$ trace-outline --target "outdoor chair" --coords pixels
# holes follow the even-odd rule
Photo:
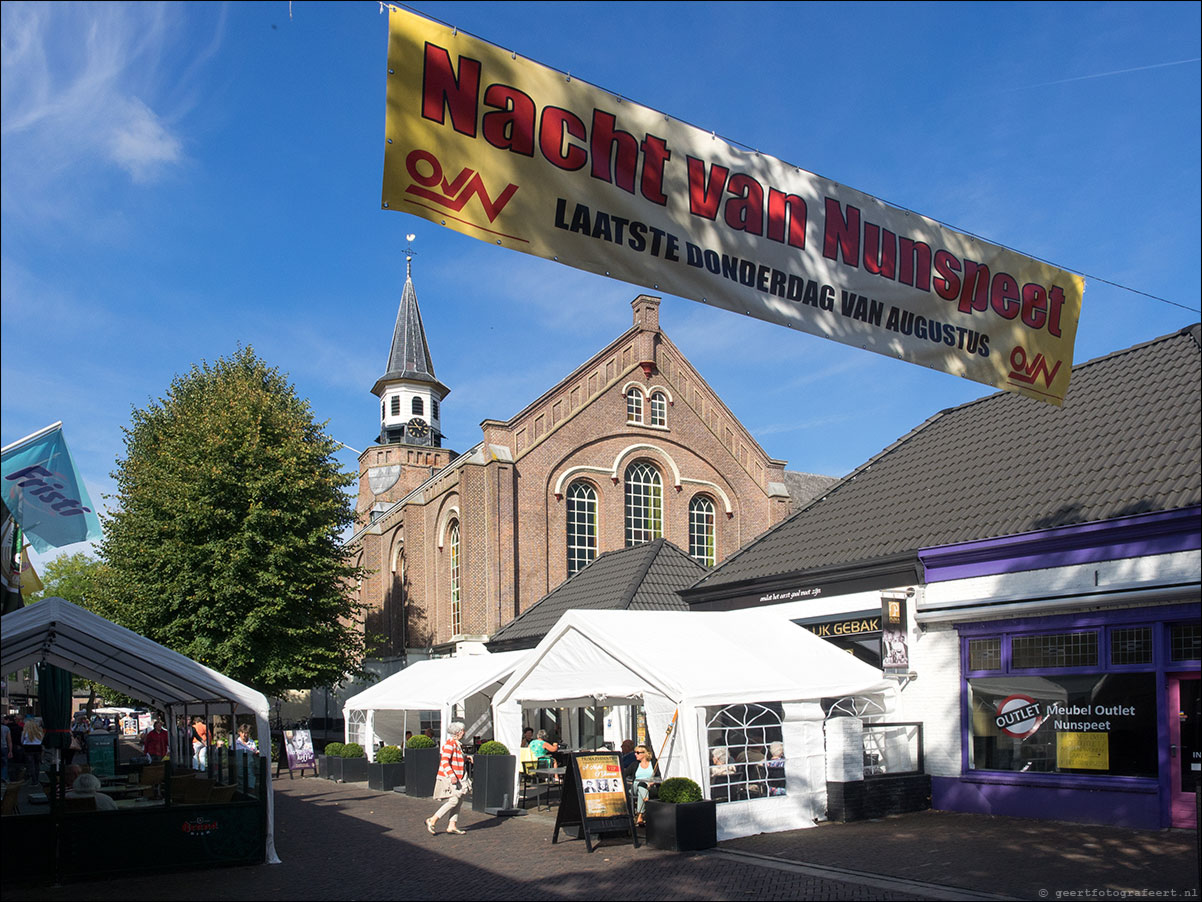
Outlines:
[[[201,778],[194,778],[185,785],[185,791],[184,802],[189,804],[200,803],[204,803],[209,801],[213,788],[213,781]]]
[[[211,803],[224,803],[232,801],[237,787],[233,784],[213,785],[208,801]]]
[[[165,780],[165,776],[166,766],[162,764],[144,766],[141,775],[141,784],[146,785],[148,787],[144,794],[148,798],[152,797],[158,794],[160,790],[160,786]]]
[[[4,815],[19,814],[19,784],[9,786],[0,805],[0,814]]]
[[[181,803],[186,800],[187,786],[197,778],[191,773],[173,775],[170,779],[170,796],[173,803]]]

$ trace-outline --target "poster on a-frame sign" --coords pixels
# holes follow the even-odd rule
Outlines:
[[[568,759],[564,779],[563,791],[552,840],[556,844],[561,830],[577,826],[589,852],[593,851],[596,837],[602,833],[626,833],[635,847],[639,845],[630,804],[630,798],[621,770],[620,758],[617,753],[590,752],[572,754]]]

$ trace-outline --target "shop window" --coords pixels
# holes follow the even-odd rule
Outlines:
[[[666,427],[667,423],[667,400],[666,396],[663,392],[657,391],[650,396],[650,425],[655,426]]]
[[[1154,673],[1110,674],[969,678],[968,683],[971,741],[969,764],[971,769],[1036,774],[1062,774],[1155,777],[1157,773],[1157,711]]]
[[[458,520],[451,520],[448,531],[448,543],[450,547],[450,590],[451,612],[451,629],[452,635],[460,635],[462,630],[461,614],[460,557],[460,532]]]
[[[415,396],[412,400],[411,409],[411,413],[414,415],[424,415],[424,405],[422,397]]]
[[[401,415],[401,395],[393,395],[390,400],[391,409],[390,410],[391,416],[396,417]]]
[[[626,395],[627,403],[627,419],[628,423],[632,423],[643,424],[643,396],[641,391],[637,388],[632,387],[628,390]]]
[[[1143,626],[1128,628],[1115,628],[1110,631],[1110,652],[1112,665],[1134,665],[1151,664],[1153,660],[1153,640],[1151,627]]]
[[[1019,669],[1086,667],[1096,667],[1099,663],[1097,631],[1011,637],[1012,668]]]
[[[691,557],[706,567],[714,567],[716,556],[716,542],[715,509],[712,500],[704,495],[697,495],[691,501],[689,507],[689,552]]]
[[[968,668],[970,672],[1001,670],[1001,638],[984,638],[982,639],[972,639],[968,641],[968,655],[969,661]]]
[[[707,724],[710,798],[717,802],[743,801],[785,795],[785,773],[786,759],[783,741],[781,708],[779,703],[752,703],[707,708]]]
[[[636,461],[627,468],[625,475],[625,508],[626,546],[631,547],[649,542],[662,536],[663,496],[662,479],[657,469],[645,461]]]
[[[1199,660],[1202,656],[1202,628],[1199,623],[1189,623],[1171,624],[1170,629],[1170,660],[1175,663]]]
[[[577,481],[569,486],[566,497],[568,576],[574,575],[594,560],[596,555],[597,535],[597,494],[595,488],[587,482]]]

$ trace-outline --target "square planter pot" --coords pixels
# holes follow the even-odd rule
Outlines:
[[[343,759],[338,756],[321,756],[321,762],[322,768],[319,773],[324,778],[335,781],[340,781],[342,778],[342,765]]]
[[[472,771],[472,808],[476,811],[484,811],[489,808],[502,808],[507,795],[513,806],[514,784],[517,757],[513,755],[475,755]]]
[[[381,791],[391,791],[395,788],[403,785],[405,776],[404,761],[393,763],[386,763],[373,762],[368,764],[368,785],[370,789]]]
[[[692,851],[710,848],[716,845],[716,804],[712,799],[692,803],[672,804],[648,799],[645,809],[647,843],[657,849],[672,851]]]
[[[440,747],[423,749],[406,749],[404,762],[405,768],[405,786],[406,794],[413,797],[432,798],[441,754]]]
[[[345,783],[356,782],[366,782],[368,778],[368,761],[366,757],[359,757],[357,758],[346,758],[342,759],[342,771],[340,780]]]

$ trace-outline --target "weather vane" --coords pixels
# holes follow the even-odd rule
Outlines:
[[[407,245],[405,249],[407,268],[407,277],[411,275],[411,264],[412,258],[415,254],[412,244],[416,236],[413,232],[406,235]]]

